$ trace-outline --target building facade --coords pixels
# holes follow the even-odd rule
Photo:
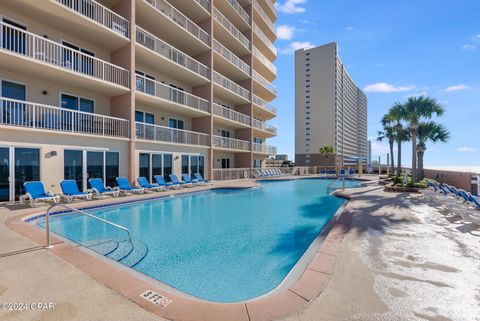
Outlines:
[[[269,103],[278,95],[272,83],[278,73],[272,62],[276,57],[274,23],[277,18],[273,0],[53,0],[49,1],[5,0],[0,3],[1,22],[0,67],[1,95],[0,116],[0,201],[15,200],[23,191],[22,182],[41,179],[49,190],[58,192],[61,179],[75,179],[82,190],[88,189],[88,178],[101,177],[111,186],[115,184],[115,176],[127,176],[132,182],[140,175],[152,181],[153,176],[199,172],[211,179],[245,177],[265,158],[276,153],[276,148],[267,145],[266,140],[276,135],[276,128],[267,122],[276,116],[276,108]]]
[[[302,49],[295,51],[295,165],[300,166],[353,166],[358,164],[360,160],[366,165],[367,153],[367,100],[366,96],[353,81],[346,70],[338,55],[338,48],[336,42],[306,50]],[[337,155],[321,155],[319,151],[321,147],[327,145],[334,146]]]

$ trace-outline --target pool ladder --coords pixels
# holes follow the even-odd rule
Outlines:
[[[346,187],[345,184],[345,176],[341,176],[339,177],[332,182],[327,186],[327,194],[331,188],[332,189],[334,190],[337,188],[332,188],[332,187],[336,182],[341,181],[343,182],[342,187],[342,188],[344,191]]]

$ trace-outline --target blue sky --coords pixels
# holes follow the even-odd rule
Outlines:
[[[334,41],[338,43],[340,55],[350,74],[359,87],[365,90],[369,101],[368,134],[373,146],[372,156],[386,155],[389,146],[375,141],[380,126],[379,119],[395,101],[406,101],[407,96],[425,94],[435,98],[446,107],[446,114],[437,120],[450,130],[452,139],[446,144],[429,144],[425,157],[425,165],[480,165],[480,0],[370,0],[366,1],[350,0],[329,1],[325,0],[277,0],[278,19],[276,23],[278,39],[276,43],[279,53],[275,63],[278,68],[278,77],[274,82],[280,94],[273,103],[278,107],[278,117],[271,122],[278,126],[278,136],[269,142],[278,147],[278,152],[287,154],[294,159],[294,49],[325,44]],[[411,163],[410,145],[404,144],[403,149],[403,162],[407,165]]]

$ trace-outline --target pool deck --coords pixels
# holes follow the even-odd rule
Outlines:
[[[113,264],[70,243],[54,238],[55,246],[51,249],[44,249],[45,233],[34,226],[20,222],[20,218],[47,209],[43,205],[36,209],[0,206],[0,302],[53,302],[56,310],[34,311],[10,311],[0,309],[0,320],[188,320],[193,321],[266,320],[279,319],[290,320],[410,320],[414,319],[437,320],[474,320],[480,313],[480,275],[478,265],[480,254],[480,230],[437,209],[436,204],[425,205],[421,195],[384,193],[382,188],[373,183],[364,188],[347,190],[343,193],[352,198],[336,225],[332,229],[313,260],[298,281],[289,288],[246,303],[220,304],[194,300],[149,283],[148,279],[139,277],[119,264]],[[165,308],[139,297],[145,290],[153,290],[173,300]],[[215,182],[214,188],[231,187],[245,188],[256,185],[253,180]],[[121,201],[158,196],[161,192],[138,197],[122,197]],[[211,186],[188,189],[189,192],[211,188]],[[111,203],[113,199],[105,199],[94,203]],[[176,194],[186,192],[181,190],[168,193]],[[85,206],[78,201],[75,206]]]

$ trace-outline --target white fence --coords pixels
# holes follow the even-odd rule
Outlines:
[[[227,169],[213,169],[212,172],[213,176],[213,180],[225,180],[242,179],[246,179],[251,177],[251,172],[249,168],[229,168]]]

